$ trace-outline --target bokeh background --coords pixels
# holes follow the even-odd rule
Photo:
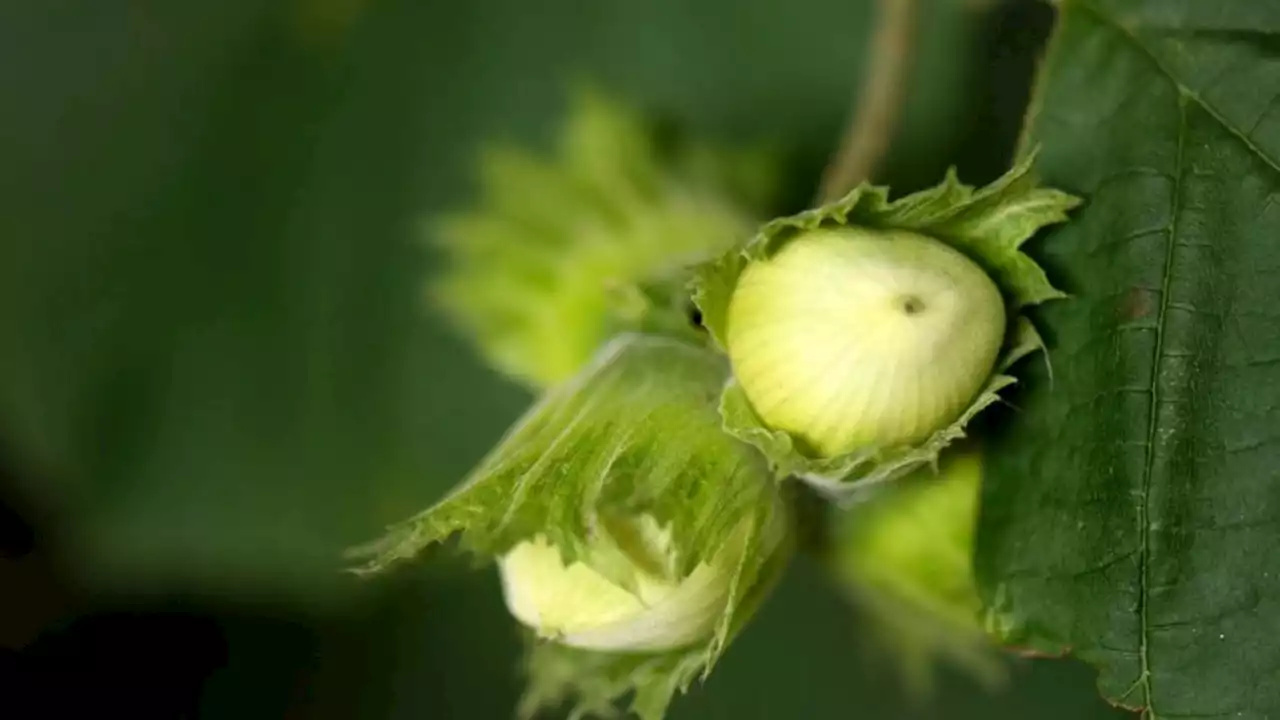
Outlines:
[[[805,204],[845,121],[861,77],[874,8],[870,0],[46,0],[0,3],[0,649],[0,717],[265,718],[507,718],[519,693],[518,634],[503,610],[494,574],[442,555],[371,582],[341,573],[340,550],[438,499],[486,451],[531,398],[487,369],[424,302],[421,289],[435,259],[423,240],[423,221],[472,198],[476,150],[494,139],[547,148],[573,82],[585,80],[638,107],[719,140],[776,147],[786,159],[786,212]],[[675,703],[674,718],[1125,718],[1095,698],[1092,671],[1071,662],[1014,661],[1009,687],[994,693],[945,672],[933,697],[910,696],[858,617],[814,565],[801,559],[704,688]],[[877,177],[904,191],[932,183],[953,163],[969,183],[993,179],[1007,163],[1052,11],[1037,2],[921,0],[916,59],[895,144]]]

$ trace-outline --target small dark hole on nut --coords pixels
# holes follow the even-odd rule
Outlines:
[[[925,308],[925,304],[920,298],[913,296],[908,296],[903,298],[901,303],[903,311],[908,315],[916,315],[922,313]]]

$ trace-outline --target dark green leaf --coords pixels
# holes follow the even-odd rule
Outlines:
[[[979,573],[988,602],[1027,642],[1041,649],[1068,648],[1100,668],[1102,693],[1116,704],[1145,709],[1147,718],[1266,718],[1280,715],[1280,576],[1275,559],[1280,532],[1280,322],[1274,276],[1280,268],[1280,24],[1274,3],[1240,0],[1165,2],[1130,0],[1065,1],[1028,136],[1043,149],[1037,167],[1046,181],[1087,197],[1078,220],[1051,235],[1040,252],[1052,278],[1075,297],[1043,310],[1056,376],[1052,386],[1042,374],[1031,382],[1007,433],[991,448],[979,543]]]

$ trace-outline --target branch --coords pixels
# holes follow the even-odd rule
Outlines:
[[[819,203],[831,201],[838,198],[869,177],[888,149],[903,99],[915,32],[916,0],[879,0],[877,20],[867,60],[867,67],[855,108],[840,145],[823,175],[818,198]]]

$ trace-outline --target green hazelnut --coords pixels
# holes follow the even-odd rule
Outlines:
[[[977,263],[942,242],[917,233],[848,227],[834,230],[812,230],[795,237],[770,257],[752,261],[740,275],[728,307],[726,345],[736,379],[760,419],[768,426],[790,433],[807,453],[828,458],[865,448],[917,444],[959,417],[990,378],[1006,332],[1005,301],[995,283]]]

